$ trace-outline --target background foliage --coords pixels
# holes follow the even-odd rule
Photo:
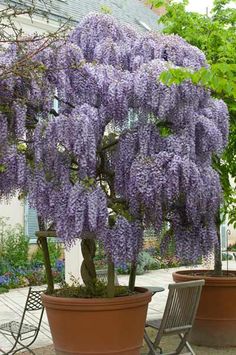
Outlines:
[[[41,248],[37,247],[35,251],[31,254],[30,251],[30,247],[29,238],[24,233],[23,229],[19,224],[13,227],[8,224],[6,218],[0,218],[0,293],[10,288],[13,288],[32,285],[38,285],[46,283],[45,269],[43,263],[43,256]],[[64,278],[64,262],[62,258],[62,251],[61,244],[49,240],[48,244],[49,246],[49,251],[53,275],[56,282],[61,282]]]

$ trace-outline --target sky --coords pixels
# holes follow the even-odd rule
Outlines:
[[[194,11],[199,12],[205,14],[206,12],[206,8],[208,8],[209,13],[212,7],[213,1],[214,0],[189,0],[189,4],[187,8],[190,11]]]

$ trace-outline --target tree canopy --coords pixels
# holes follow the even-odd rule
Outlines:
[[[151,225],[159,232],[167,221],[170,227],[162,243],[163,250],[170,239],[174,237],[177,256],[195,261],[202,255],[207,255],[217,243],[215,216],[220,204],[221,190],[218,173],[211,167],[212,154],[219,155],[227,143],[228,129],[228,113],[226,105],[223,101],[211,97],[209,90],[188,81],[175,85],[168,86],[155,79],[170,67],[190,68],[193,72],[207,67],[205,56],[201,51],[176,35],[163,35],[155,33],[139,34],[129,27],[121,25],[110,15],[90,14],[68,36],[64,41],[60,40],[34,54],[31,59],[40,69],[36,75],[24,77],[11,70],[0,80],[1,90],[0,140],[1,156],[0,190],[2,196],[10,196],[17,191],[28,194],[30,203],[44,220],[53,222],[58,236],[69,246],[78,238],[96,238],[102,242],[108,257],[117,265],[125,261],[135,261],[142,246],[143,227]],[[16,46],[12,44],[2,50],[0,57],[1,68],[12,68],[13,63],[19,63],[20,57]],[[56,99],[58,103],[58,109],[52,107]],[[35,44],[30,42],[27,48],[34,48]]]

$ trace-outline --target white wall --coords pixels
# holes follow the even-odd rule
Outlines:
[[[7,217],[8,219],[8,224],[15,225],[15,224],[19,224],[23,225],[24,223],[24,210],[23,201],[18,199],[16,196],[9,201],[9,203],[5,202],[0,204],[0,217]]]
[[[231,245],[236,243],[236,231],[232,225],[229,225],[228,228],[229,232],[228,237],[228,244],[232,244]]]

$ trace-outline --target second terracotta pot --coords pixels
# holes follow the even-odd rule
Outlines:
[[[55,349],[57,355],[84,355],[88,354],[93,355],[139,355],[143,340],[144,329],[148,304],[150,302],[152,294],[147,290],[143,288],[135,288],[139,292],[131,296],[118,297],[110,299],[101,299],[97,298],[91,299],[69,298],[63,298],[46,295],[42,295],[43,303],[46,309]]]
[[[210,270],[186,270],[173,273],[173,278],[175,282],[180,282],[191,281],[199,279],[203,279],[205,280],[197,313],[191,335],[191,343],[198,345],[213,347],[225,347],[236,346],[236,338],[235,334],[236,330],[236,277],[217,277],[205,276]],[[235,271],[232,272],[236,275]]]

